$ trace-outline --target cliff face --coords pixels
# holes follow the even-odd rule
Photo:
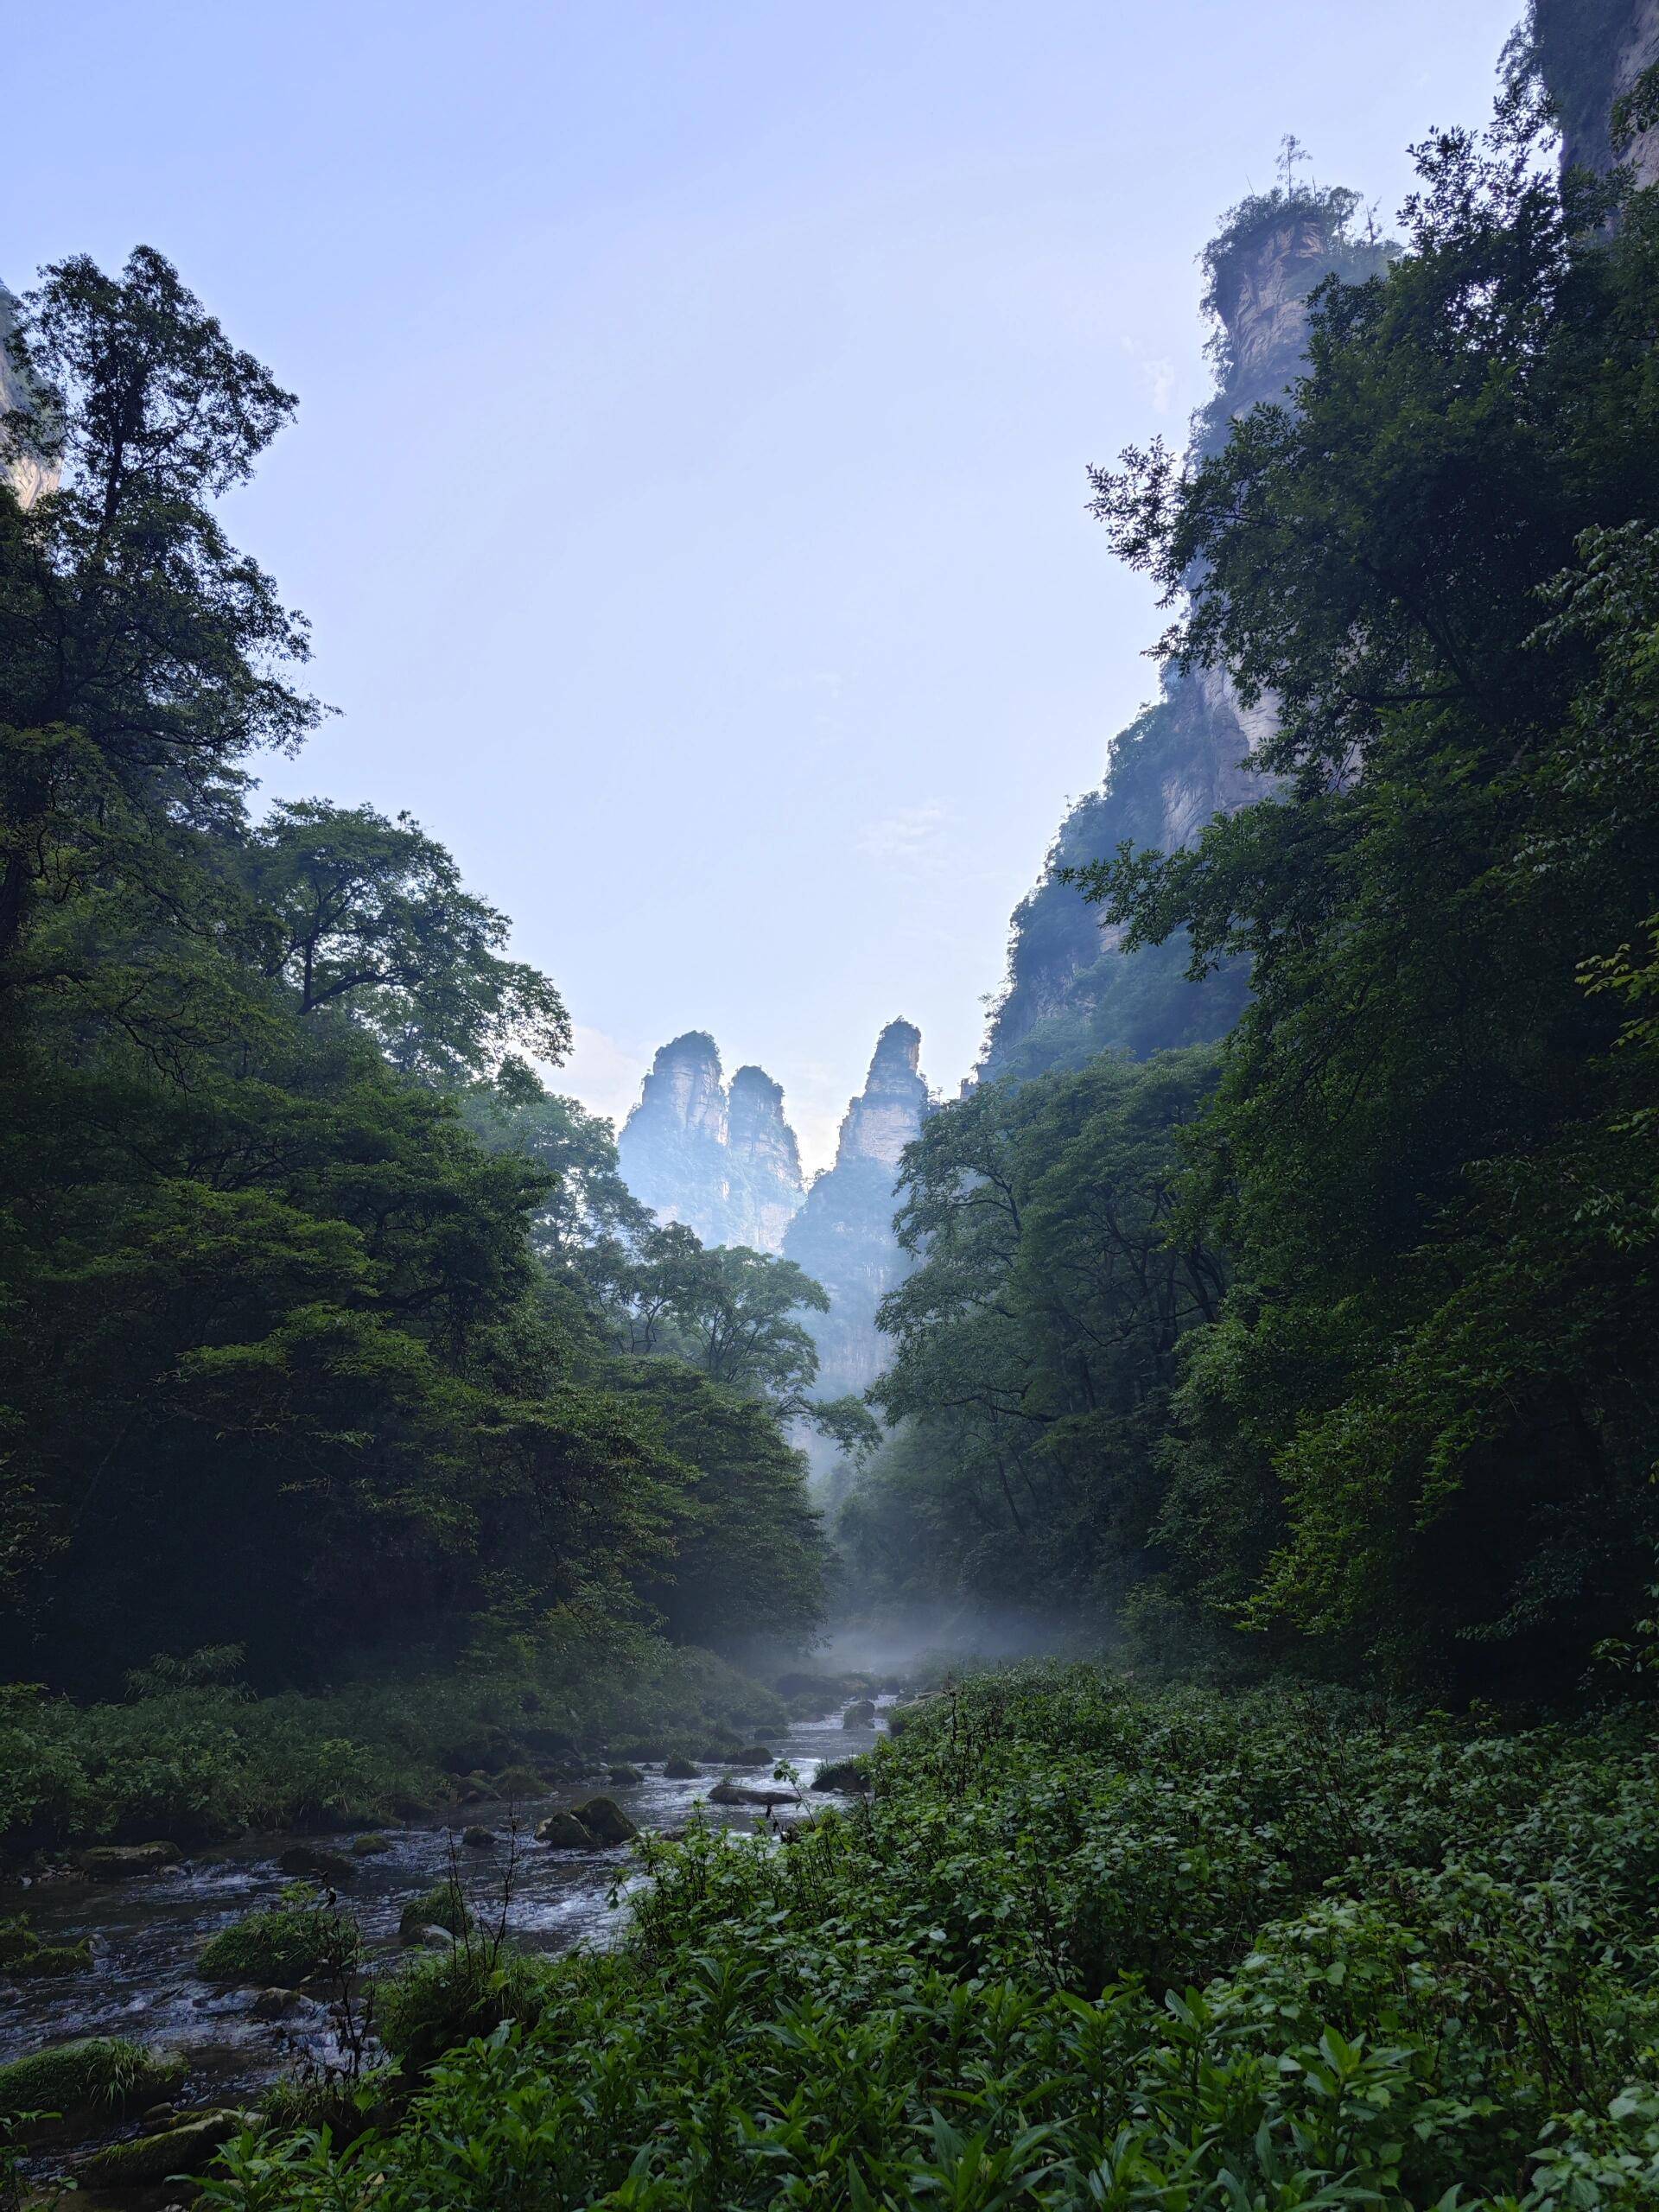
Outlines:
[[[620,1169],[631,1192],[662,1219],[686,1224],[708,1245],[739,1245],[776,1253],[804,1194],[797,1140],[784,1116],[782,1088],[757,1066],[739,1069],[727,1091],[716,1045],[709,1033],[693,1031],[660,1048],[619,1140]]]
[[[56,487],[58,469],[22,444],[13,445],[0,429],[0,471],[25,509],[44,493]],[[0,283],[0,416],[10,415],[28,404],[28,389],[11,354],[10,340],[17,322],[18,302],[3,283]]]
[[[1631,92],[1643,73],[1659,61],[1659,0],[1535,0],[1530,26],[1533,56],[1561,124],[1561,164],[1605,173],[1615,163],[1611,124],[1614,104]],[[1659,182],[1659,124],[1640,131],[1618,159],[1630,163],[1641,185]]]
[[[861,1393],[875,1380],[884,1362],[886,1344],[874,1319],[881,1298],[902,1279],[909,1265],[893,1235],[894,1187],[902,1150],[919,1131],[929,1106],[928,1089],[919,1072],[920,1033],[901,1019],[887,1025],[879,1038],[862,1092],[850,1102],[840,1128],[836,1164],[816,1179],[784,1239],[784,1254],[823,1285],[832,1300],[829,1313],[808,1317],[821,1360],[817,1394],[827,1398]]]
[[[1123,955],[1116,932],[1059,876],[1061,870],[1111,856],[1121,842],[1170,851],[1190,845],[1210,819],[1262,795],[1252,758],[1274,725],[1270,704],[1244,709],[1222,671],[1165,672],[1159,699],[1110,744],[1106,779],[1063,822],[1039,882],[1012,918],[1006,988],[990,1022],[981,1076],[1032,1075],[1054,1065],[1075,1065],[1103,1048],[1125,1048],[1138,1055],[1222,1034],[1235,1021],[1243,1001],[1244,980],[1235,970],[1194,987],[1182,977],[1186,952],[1178,943]],[[1197,453],[1217,449],[1236,415],[1281,393],[1300,371],[1306,344],[1308,296],[1328,275],[1365,276],[1383,262],[1386,247],[1346,236],[1353,195],[1338,193],[1300,197],[1271,194],[1243,208],[1208,254],[1219,389],[1193,426]]]

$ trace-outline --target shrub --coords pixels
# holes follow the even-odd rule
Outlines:
[[[322,1974],[335,1978],[355,1967],[361,1949],[356,1923],[302,1884],[286,1887],[279,1907],[247,1915],[211,1938],[200,1955],[198,1967],[205,1979],[238,1984],[291,1987]]]

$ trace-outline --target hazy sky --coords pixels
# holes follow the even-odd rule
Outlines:
[[[266,788],[411,810],[516,923],[515,947],[564,987],[580,1039],[563,1086],[620,1115],[658,1043],[695,1026],[782,1080],[810,1165],[823,1161],[881,1022],[901,1012],[922,1026],[925,1072],[950,1089],[975,1057],[1013,906],[1034,877],[1066,801],[1099,779],[1108,740],[1152,690],[1150,594],[1114,565],[1084,508],[1084,464],[1185,416],[1205,394],[1194,258],[1223,208],[1268,182],[1284,131],[1310,145],[1319,181],[1351,182],[1392,211],[1409,185],[1405,146],[1436,124],[1482,120],[1516,0],[1006,0],[1002,3],[474,0],[287,0],[276,9],[231,0],[8,10],[7,225],[0,276],[21,289],[41,262],[80,249],[111,264],[140,240],[162,249],[228,327],[301,395],[301,411],[230,520],[315,624],[314,686],[342,712]]]

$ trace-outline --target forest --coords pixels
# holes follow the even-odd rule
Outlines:
[[[201,2204],[230,2212],[779,2206],[1194,2212],[1635,2212],[1659,2202],[1659,184],[1632,155],[1659,126],[1659,59],[1611,105],[1605,162],[1584,162],[1589,54],[1618,10],[1538,6],[1507,51],[1493,123],[1427,137],[1395,235],[1294,168],[1228,213],[1204,260],[1217,396],[1184,444],[1133,444],[1088,487],[1110,550],[1161,594],[1159,687],[1023,907],[980,1079],[928,1112],[899,1170],[883,1373],[866,1400],[823,1396],[811,1326],[830,1300],[799,1266],[657,1219],[623,1181],[612,1125],[555,1088],[573,1033],[558,983],[510,953],[510,925],[410,813],[261,795],[256,768],[317,728],[307,623],[221,517],[296,406],[156,249],[46,267],[8,343],[19,397],[0,425],[0,2206]],[[1284,238],[1319,240],[1294,381],[1253,391],[1225,309],[1242,267]],[[1179,841],[1153,833],[1217,700],[1255,733],[1247,782]],[[916,1618],[950,1623],[956,1646],[854,1669],[848,1638]],[[1007,1618],[1047,1624],[1040,1653],[993,1664],[974,1637]],[[1072,981],[1016,1032],[1008,1007],[1058,945]],[[201,2056],[198,2012],[283,2027]],[[806,1439],[840,1456],[815,1489]]]

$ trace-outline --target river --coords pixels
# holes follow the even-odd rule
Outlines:
[[[194,1963],[207,1939],[246,1912],[274,1904],[288,1880],[276,1862],[290,1846],[306,1841],[349,1850],[349,1840],[279,1834],[213,1847],[162,1874],[114,1884],[48,1883],[0,1888],[0,1913],[23,1911],[45,1942],[92,1941],[93,1968],[60,1980],[0,1981],[0,2060],[16,2057],[82,2035],[120,2035],[181,2053],[192,2070],[185,2101],[235,2101],[258,2090],[301,2057],[334,2058],[328,2005],[302,1994],[280,2020],[256,2018],[257,1991],[226,1989],[202,1980]],[[695,1780],[668,1779],[657,1766],[635,1784],[556,1784],[533,1799],[449,1811],[399,1827],[378,1827],[391,1849],[353,1862],[358,1872],[344,1896],[360,1926],[371,1961],[398,1951],[398,1917],[408,1901],[448,1877],[454,1853],[480,1919],[499,1915],[509,1814],[521,1838],[506,1921],[519,1948],[551,1954],[615,1941],[631,1884],[629,1847],[577,1853],[554,1852],[533,1842],[534,1827],[550,1811],[611,1795],[642,1831],[680,1828],[722,1771],[751,1786],[772,1786],[771,1769],[709,1766]],[[769,1741],[772,1754],[792,1764],[808,1789],[821,1764],[872,1749],[882,1725],[846,1727],[839,1713],[822,1721],[797,1722]],[[503,1845],[493,1853],[461,1847],[461,1827],[475,1821],[498,1831]],[[706,1807],[709,1820],[747,1830],[755,1824],[753,1808]]]

